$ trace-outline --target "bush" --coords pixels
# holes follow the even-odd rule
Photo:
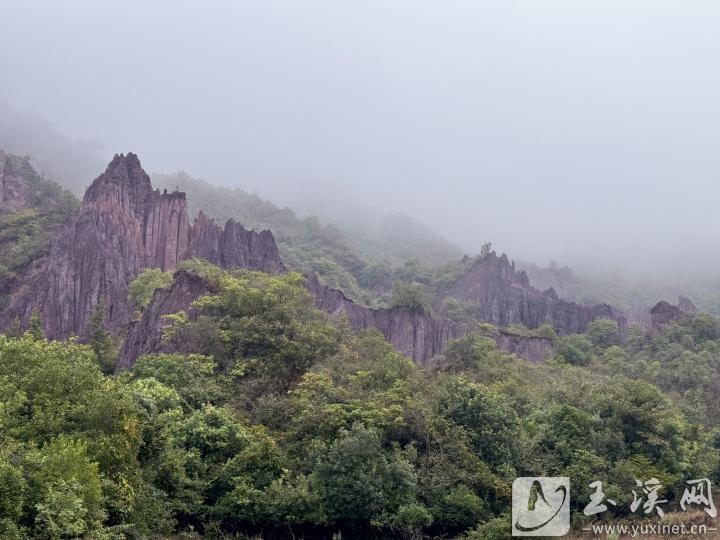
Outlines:
[[[606,319],[596,319],[589,324],[587,333],[590,340],[595,347],[605,348],[617,344],[619,340],[619,327],[617,321]]]
[[[156,290],[167,287],[173,280],[172,274],[168,272],[164,272],[158,268],[148,268],[143,271],[133,280],[129,286],[128,292],[131,302],[135,305],[137,309],[141,310],[148,306]]]

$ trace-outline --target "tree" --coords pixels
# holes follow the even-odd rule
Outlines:
[[[712,316],[706,313],[698,313],[693,316],[690,323],[691,328],[694,336],[700,341],[709,340],[713,340],[718,338],[718,323]]]
[[[225,400],[223,388],[224,379],[215,372],[216,365],[212,357],[196,354],[185,355],[168,353],[143,356],[139,358],[133,367],[133,378],[137,380],[155,380],[176,391],[186,404],[187,408],[196,408],[206,404],[219,404]]]
[[[410,283],[400,282],[396,282],[393,287],[391,302],[392,307],[400,306],[401,307],[406,307],[412,310],[429,313],[431,302],[429,294],[425,286],[420,283],[414,282]]]
[[[486,463],[497,466],[511,463],[514,457],[514,441],[517,440],[518,420],[516,413],[507,405],[503,398],[484,386],[473,382],[463,376],[444,376],[440,381],[439,395],[436,406],[439,414],[465,429],[476,453]]]
[[[28,332],[34,339],[39,340],[45,339],[45,335],[43,325],[43,321],[39,312],[37,309],[33,309],[28,325]]]
[[[584,366],[589,364],[592,357],[592,342],[586,336],[579,334],[571,334],[560,339],[556,350],[557,356],[570,364]]]
[[[608,319],[596,319],[589,324],[587,334],[590,340],[595,347],[606,348],[618,343],[619,337],[619,327],[617,321]]]
[[[492,246],[492,242],[486,242],[482,244],[481,249],[481,253],[480,253],[482,257],[486,257],[488,255],[493,252]]]
[[[167,287],[173,280],[171,272],[164,272],[158,268],[149,268],[142,271],[130,284],[128,290],[129,298],[138,310],[142,310],[149,305],[155,291]]]
[[[98,303],[92,314],[89,324],[89,336],[88,343],[95,354],[97,361],[103,372],[108,373],[113,371],[117,360],[118,350],[114,343],[111,334],[104,329],[103,322],[105,307],[104,298],[98,302]]]
[[[15,317],[10,324],[5,332],[5,336],[17,338],[22,335],[22,328],[19,317]]]
[[[471,316],[470,309],[465,304],[453,297],[446,297],[442,302],[438,315],[441,317],[460,322],[466,322],[471,320]]]
[[[304,286],[304,278],[295,272],[277,276],[244,270],[222,273],[218,279],[216,293],[202,296],[192,304],[199,314],[197,318],[180,322],[175,330],[185,344],[204,354],[213,355],[222,369],[227,369],[239,379],[252,378],[262,384],[276,385],[285,388],[302,374],[317,360],[334,353],[338,347],[339,332],[315,306],[310,294]]]
[[[319,455],[314,468],[313,475],[323,496],[324,505],[331,519],[343,522],[366,522],[379,517],[385,512],[394,513],[403,505],[413,500],[416,480],[415,474],[409,463],[392,454],[386,455],[381,446],[378,434],[375,430],[365,428],[363,424],[355,423],[350,430],[343,430],[326,451]]]

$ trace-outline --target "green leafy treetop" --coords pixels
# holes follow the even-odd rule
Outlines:
[[[34,338],[32,339],[41,340],[45,338],[42,318],[38,310],[34,309],[31,314],[28,324],[28,333]]]
[[[103,323],[105,308],[105,303],[102,299],[97,305],[91,317],[89,324],[89,338],[88,342],[96,357],[97,361],[103,372],[109,373],[114,370],[119,351],[113,340],[111,334],[104,328]]]

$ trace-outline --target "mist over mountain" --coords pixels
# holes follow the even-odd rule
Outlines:
[[[221,3],[222,10],[165,2],[39,4],[11,1],[4,11],[5,28],[0,36],[1,98],[18,110],[46,119],[58,133],[67,133],[72,141],[100,140],[104,150],[78,142],[75,147],[108,161],[115,151],[141,151],[148,170],[177,171],[259,194],[285,206],[338,223],[343,216],[356,225],[369,207],[380,220],[386,213],[403,214],[422,221],[468,252],[477,252],[484,241],[525,260],[633,274],[642,278],[716,279],[720,228],[715,209],[720,164],[718,132],[720,77],[715,69],[720,9],[712,2],[700,2],[693,10],[671,1],[614,2],[589,8],[568,0],[528,5],[495,2],[411,3],[366,2],[362,6],[315,1],[311,10],[289,1]],[[56,162],[41,140],[4,134],[0,143],[9,151]],[[73,182],[85,186],[93,176],[83,168]],[[186,36],[203,35],[202,48]]]
[[[720,144],[720,8],[717,2],[516,0],[378,0],[34,1],[6,0],[0,14],[0,539],[89,538],[503,540],[525,534],[582,539],[599,532],[688,532],[720,539],[714,498],[720,481]]]

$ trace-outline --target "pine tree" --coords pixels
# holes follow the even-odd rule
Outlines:
[[[33,309],[31,316],[29,320],[28,329],[28,333],[36,340],[42,340],[46,338],[44,331],[42,318],[37,309]]]
[[[5,332],[5,336],[13,338],[18,338],[22,336],[22,328],[19,317],[15,317]]]
[[[103,327],[103,322],[105,307],[104,301],[100,301],[97,305],[90,319],[89,338],[89,344],[94,352],[102,370],[107,373],[112,372],[114,369],[118,351],[109,332]]]

